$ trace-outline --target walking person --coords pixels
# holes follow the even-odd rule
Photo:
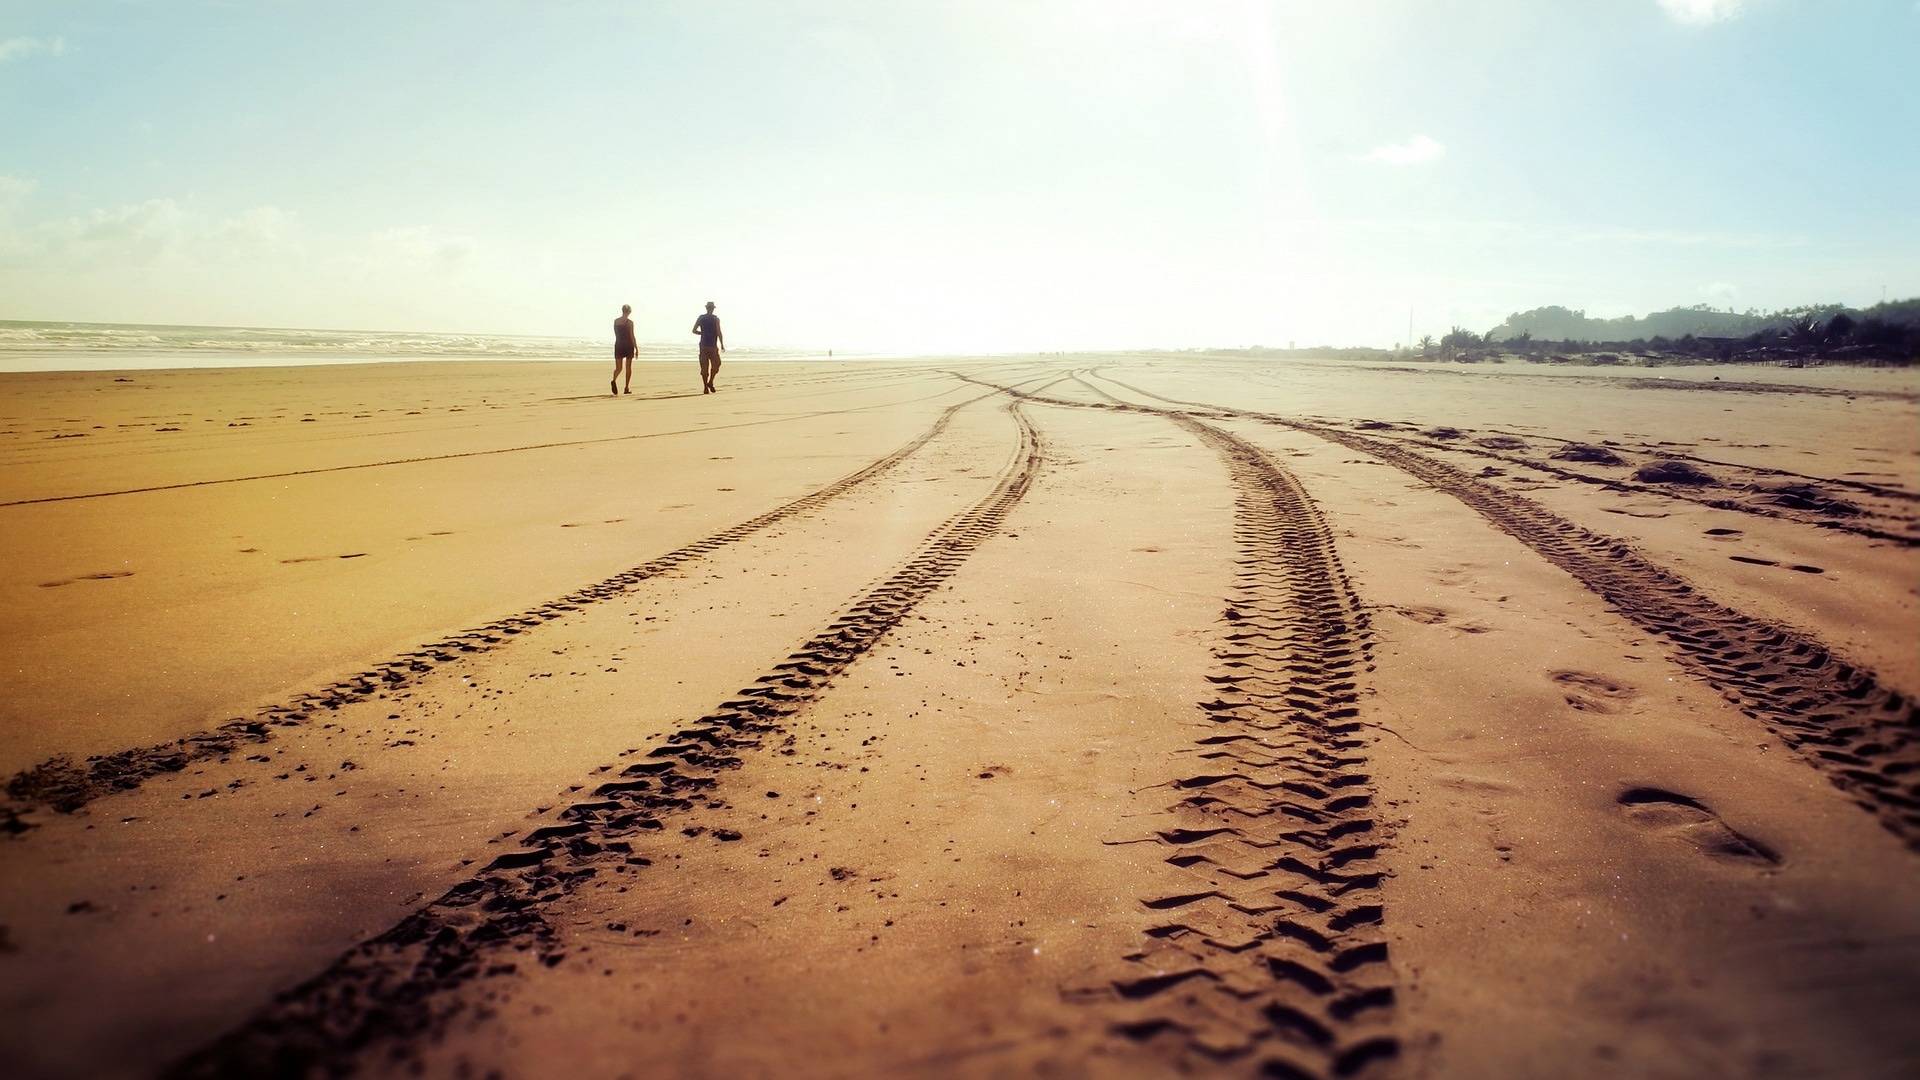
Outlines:
[[[706,311],[694,321],[692,332],[700,337],[699,362],[704,394],[718,392],[713,382],[721,365],[721,354],[725,347],[720,321],[714,313],[716,304],[710,301],[705,304]]]
[[[631,393],[632,364],[637,354],[637,346],[633,322],[630,316],[632,306],[623,304],[621,316],[614,321],[614,365],[613,378],[610,382],[610,391],[616,395],[620,393],[619,381],[624,372],[627,394]]]

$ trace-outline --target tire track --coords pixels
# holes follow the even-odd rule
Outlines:
[[[386,932],[352,949],[317,977],[281,995],[246,1023],[166,1070],[174,1078],[350,1072],[357,1055],[378,1041],[403,1052],[406,1040],[433,1036],[460,1008],[449,992],[484,977],[510,972],[522,960],[554,965],[565,958],[547,907],[597,878],[633,873],[649,864],[635,844],[674,817],[699,830],[702,808],[722,807],[722,779],[749,754],[791,746],[784,722],[824,693],[834,679],[873,647],[996,531],[1028,491],[1044,458],[1039,436],[1016,401],[1007,405],[1018,429],[1018,448],[990,495],[936,528],[897,572],[851,604],[839,618],[712,713],[670,735],[647,753],[526,836],[526,848],[506,854]],[[718,841],[739,840],[740,834],[716,829]]]
[[[96,755],[79,764],[63,755],[18,772],[5,785],[9,803],[0,807],[0,833],[18,835],[33,827],[24,816],[40,806],[68,814],[101,796],[138,787],[153,776],[180,771],[197,762],[226,756],[242,748],[268,742],[282,729],[303,724],[314,715],[410,685],[443,666],[489,650],[543,624],[566,617],[581,607],[621,596],[642,583],[694,563],[719,548],[736,543],[785,520],[816,509],[889,472],[940,436],[960,409],[997,394],[998,390],[956,403],[943,411],[926,431],[885,456],[802,497],[559,598],[407,651],[357,674],[219,726],[163,743]]]
[[[1807,634],[1735,610],[1708,598],[1678,574],[1656,564],[1623,541],[1588,530],[1533,502],[1396,443],[1276,415],[1172,399],[1100,376],[1142,396],[1219,415],[1261,420],[1310,434],[1383,461],[1457,499],[1579,581],[1615,611],[1665,642],[1671,655],[1747,715],[1760,722],[1913,850],[1920,853],[1920,703]]]
[[[1849,486],[1883,497],[1913,501],[1917,496],[1872,485],[1723,462],[1715,464],[1756,474],[1796,477],[1804,481],[1785,492],[1771,490],[1752,482],[1728,481],[1726,487],[1756,498],[1774,497],[1790,500],[1778,506],[1756,505],[1726,496],[1694,494],[1675,487],[1594,474],[1513,453],[1502,452],[1459,441],[1439,441],[1411,431],[1378,430],[1380,423],[1367,421],[1375,426],[1361,429],[1375,432],[1368,438],[1388,439],[1424,448],[1483,457],[1565,479],[1616,491],[1655,495],[1717,509],[1837,531],[1907,546],[1920,546],[1920,535],[1897,532],[1849,519],[1855,515],[1875,517],[1911,525],[1913,520],[1887,511],[1858,507],[1820,491],[1814,484]],[[1658,448],[1639,447],[1629,452],[1688,461],[1712,462],[1692,455],[1658,452]],[[1333,430],[1355,430],[1332,422],[1300,421]],[[1547,436],[1521,436],[1545,441],[1572,442]]]
[[[1920,400],[1920,394],[1902,390],[1856,389],[1805,384],[1732,381],[1697,381],[1688,379],[1629,375],[1531,375],[1518,372],[1478,371],[1447,367],[1390,365],[1352,362],[1352,370],[1388,372],[1401,376],[1491,380],[1550,379],[1569,385],[1589,385],[1628,390],[1768,394],[1784,394],[1874,398],[1904,401]],[[1258,368],[1249,368],[1247,374],[1258,374]]]
[[[1811,474],[1785,469],[1751,464],[1674,451],[1657,443],[1643,443],[1625,445],[1629,451],[1679,459],[1706,465],[1736,469],[1765,476],[1780,477],[1839,487],[1892,500],[1920,501],[1920,493],[1882,484],[1840,477]],[[1488,431],[1492,434],[1570,445],[1585,441],[1565,437],[1495,428]],[[1403,427],[1417,431],[1418,425],[1403,421]]]
[[[1222,457],[1235,491],[1235,582],[1222,615],[1212,699],[1197,704],[1210,730],[1193,751],[1204,764],[1170,780],[1184,797],[1168,808],[1174,824],[1134,843],[1155,843],[1194,880],[1173,894],[1140,898],[1167,920],[1149,929],[1141,949],[1127,957],[1130,972],[1080,999],[1110,1011],[1114,1034],[1172,1055],[1183,1070],[1211,1071],[1242,1066],[1265,1077],[1355,1077],[1399,1056],[1401,1043],[1393,1023],[1395,982],[1384,935],[1379,835],[1358,712],[1358,679],[1372,659],[1369,620],[1342,567],[1326,520],[1294,477],[1251,443],[1183,414],[1150,409],[1180,425]],[[1071,377],[1095,395],[1115,400],[1076,374]]]

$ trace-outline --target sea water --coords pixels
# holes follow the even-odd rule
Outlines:
[[[0,371],[70,371],[352,363],[439,360],[611,360],[611,327],[605,340],[579,338],[419,332],[10,321],[0,319]],[[825,351],[773,347],[729,348],[728,357],[743,360],[826,360]],[[640,343],[639,361],[688,360],[695,356],[697,343],[690,336],[686,343]]]

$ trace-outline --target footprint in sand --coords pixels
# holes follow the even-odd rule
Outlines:
[[[40,588],[55,588],[83,581],[111,580],[133,576],[133,571],[112,571],[88,574],[62,580],[40,583]]]
[[[1633,787],[1620,794],[1616,801],[1631,821],[1652,833],[1690,844],[1705,855],[1760,866],[1779,866],[1783,859],[1768,846],[1729,827],[1708,805],[1690,797],[1654,787]]]
[[[1634,696],[1637,691],[1608,677],[1594,673],[1571,670],[1549,672],[1549,677],[1563,688],[1565,701],[1574,708],[1583,711],[1610,714],[1618,711],[1619,704]]]
[[[365,557],[368,553],[360,552],[358,553],[346,553],[330,556],[314,556],[298,557],[279,560],[282,564],[293,564],[327,560],[331,558],[344,560]]]
[[[1706,529],[1704,535],[1724,540],[1743,535],[1742,530],[1722,527]]]

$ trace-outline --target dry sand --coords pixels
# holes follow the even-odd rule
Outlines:
[[[1694,373],[1383,366],[1120,355],[832,366],[728,364],[719,396],[699,396],[690,365],[641,368],[632,397],[598,395],[599,365],[449,364],[3,376],[0,766],[12,778],[0,820],[0,1058],[15,1076],[365,1074],[656,1076],[890,1075],[1909,1076],[1920,1070],[1920,649],[1920,379],[1860,369]]]

